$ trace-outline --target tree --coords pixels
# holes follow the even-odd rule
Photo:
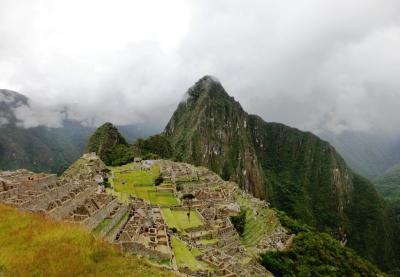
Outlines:
[[[243,234],[246,221],[246,211],[245,209],[241,209],[239,215],[235,216],[231,216],[230,219],[234,227],[241,236]]]
[[[189,208],[189,212],[187,213],[188,219],[190,222],[190,218],[191,208],[192,202],[195,197],[193,194],[189,193],[190,194],[186,194],[182,196],[182,200],[183,200],[187,201]]]

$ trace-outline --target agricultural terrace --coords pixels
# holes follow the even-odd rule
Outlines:
[[[236,200],[240,204],[241,208],[246,209],[246,222],[243,234],[241,239],[243,244],[248,247],[255,247],[261,240],[265,235],[272,233],[279,223],[274,211],[271,209],[267,209],[260,207],[253,202],[248,198],[238,194]]]
[[[172,192],[167,190],[163,190],[154,184],[155,179],[161,174],[158,166],[154,165],[148,170],[139,169],[132,164],[128,164],[120,167],[111,167],[112,174],[111,183],[115,189],[114,193],[119,197],[121,201],[127,203],[130,195],[136,196],[146,200],[153,204],[157,204],[161,206],[173,206],[179,204],[179,200],[175,198]]]

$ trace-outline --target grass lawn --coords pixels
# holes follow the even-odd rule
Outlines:
[[[114,173],[114,177],[112,181],[112,185],[114,186],[116,194],[122,201],[127,202],[129,195],[134,195],[149,201],[153,204],[158,204],[162,206],[171,206],[179,204],[179,200],[175,198],[172,192],[158,192],[156,187],[154,184],[154,179],[158,177],[160,172],[158,166],[154,166],[148,171],[137,170],[131,171],[129,169],[129,165],[124,165],[126,166],[112,168]],[[128,172],[120,173],[124,170],[128,170]]]
[[[51,220],[34,214],[22,212],[0,204],[0,276],[11,276],[136,276],[174,276],[172,272],[152,266],[144,259],[140,259],[134,256],[125,256],[116,248],[97,238],[79,226]]]
[[[186,229],[203,225],[203,223],[198,215],[196,211],[191,211],[190,216],[190,222],[189,220],[186,211],[174,211],[168,208],[163,208],[162,211],[167,223],[168,227],[171,228],[175,227],[177,230],[182,231]]]
[[[172,247],[175,255],[176,261],[178,267],[185,267],[185,266],[189,267],[192,271],[199,270],[213,270],[207,264],[203,262],[196,259],[195,257],[201,254],[199,250],[194,248],[191,250],[188,249],[185,243],[180,240],[174,236],[172,236],[171,239]]]

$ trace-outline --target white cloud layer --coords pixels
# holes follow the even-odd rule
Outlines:
[[[310,0],[288,1],[250,0],[192,1],[178,0],[163,1],[93,0],[79,1],[41,0],[37,1],[1,0],[0,5],[0,87],[16,90],[30,97],[33,108],[29,111],[21,107],[18,111],[19,117],[23,117],[25,126],[43,125],[58,126],[66,113],[60,111],[68,107],[68,117],[95,124],[110,120],[118,125],[142,122],[163,126],[188,88],[198,79],[207,74],[217,76],[228,92],[241,102],[248,112],[259,114],[267,121],[277,121],[311,131],[326,129],[336,132],[347,130],[398,129],[400,86],[400,53],[400,2],[396,0]]]

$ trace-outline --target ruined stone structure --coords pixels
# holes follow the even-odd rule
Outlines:
[[[0,172],[0,202],[18,208],[35,212],[39,212],[54,218],[69,221],[83,225],[91,231],[105,219],[112,219],[117,220],[126,209],[115,197],[98,189],[99,185],[95,177],[105,173],[96,165],[98,158],[92,154],[86,154],[80,161],[81,173],[72,170],[75,174],[70,174],[59,178],[55,175],[40,173],[34,173],[23,169],[11,172],[9,171]]]
[[[224,181],[216,174],[203,167],[197,167],[187,164],[161,160],[150,162],[159,166],[164,182],[154,189],[171,193],[180,200],[180,204],[175,204],[167,207],[171,212],[195,214],[202,224],[184,229],[184,232],[177,232],[168,228],[167,222],[159,205],[152,204],[141,198],[130,196],[126,204],[121,203],[115,196],[104,189],[104,183],[108,178],[109,171],[95,154],[86,154],[74,164],[59,178],[55,175],[31,172],[24,170],[0,172],[0,202],[22,209],[42,213],[50,217],[75,223],[86,227],[122,249],[123,251],[170,262],[172,268],[193,276],[265,276],[269,274],[258,262],[256,253],[261,253],[267,250],[284,250],[293,238],[280,224],[269,233],[263,233],[251,251],[244,244],[230,220],[231,216],[238,215],[241,209],[238,198],[244,199],[254,207],[254,216],[262,216],[269,205],[240,190],[235,183]],[[175,236],[190,249],[195,248],[202,252],[195,258],[214,269],[212,273],[206,270],[194,271],[186,267],[174,268],[174,252],[171,246],[171,236]],[[142,165],[145,161],[139,161],[122,170],[127,171],[143,170]],[[184,195],[192,195],[191,199],[184,199]],[[274,224],[272,221],[264,224]]]
[[[131,196],[129,208],[130,216],[128,220],[117,235],[114,242],[119,245],[125,251],[147,256],[156,257],[160,259],[171,259],[171,249],[169,239],[167,232],[167,227],[159,206],[153,206],[142,199]]]

